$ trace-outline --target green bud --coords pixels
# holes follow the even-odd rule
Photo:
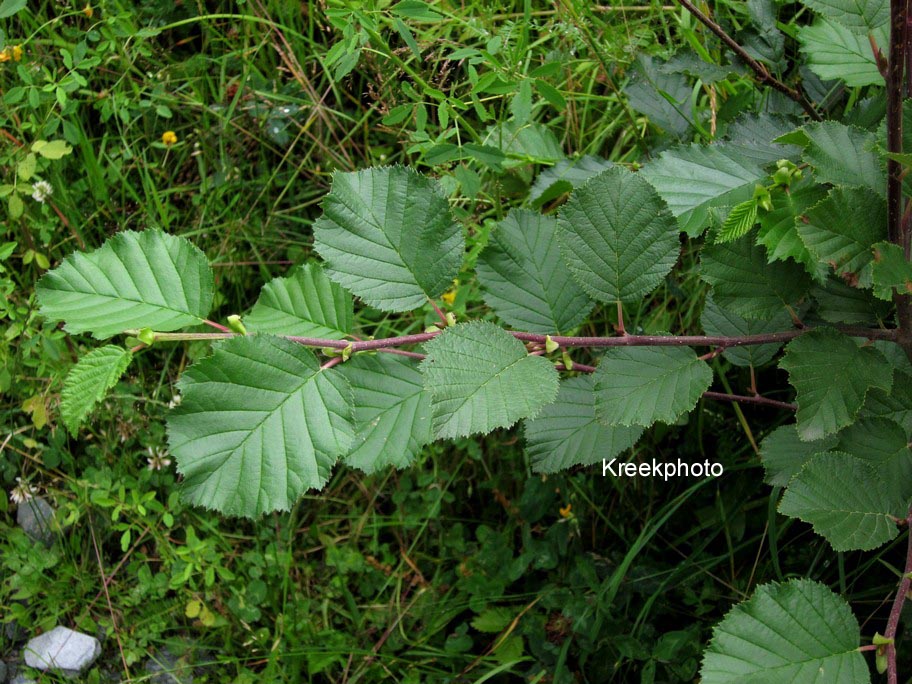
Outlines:
[[[227,319],[229,329],[235,332],[243,335],[247,334],[246,328],[241,321],[241,317],[238,315],[229,315]]]
[[[447,312],[445,315],[448,327],[452,327],[456,325],[456,318],[455,313],[451,312]]]
[[[886,653],[882,653],[879,649],[876,653],[875,660],[876,669],[879,674],[883,674],[886,672],[888,663]]]
[[[545,349],[547,353],[552,353],[561,347],[558,343],[554,342],[550,335],[546,335],[545,342]]]
[[[353,344],[349,343],[341,352],[343,362],[348,361],[353,351]]]
[[[873,644],[880,646],[894,643],[894,639],[887,638],[882,635],[878,632],[876,632],[872,640]]]
[[[141,342],[147,346],[152,346],[155,340],[155,336],[153,330],[147,327],[140,330],[137,336],[140,342]]]
[[[568,352],[565,350],[562,354],[562,359],[565,369],[569,371],[573,369],[574,364]]]

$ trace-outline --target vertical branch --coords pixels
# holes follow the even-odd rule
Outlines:
[[[890,153],[902,153],[903,123],[902,119],[904,75],[906,56],[906,27],[908,12],[908,0],[891,0],[891,24],[888,71],[887,76],[887,146]],[[888,235],[891,242],[903,245],[902,214],[902,165],[894,159],[888,159],[887,166]]]
[[[889,60],[887,78],[887,147],[889,153],[898,154],[903,153],[903,102],[907,59],[910,59],[909,50],[910,31],[908,27],[910,0],[891,0]],[[910,238],[912,231],[909,219],[904,216],[903,203],[902,165],[893,159],[887,159],[888,236],[890,241],[902,247],[908,259],[910,255]],[[912,300],[908,294],[896,294],[893,299],[896,305],[899,331],[897,341],[912,360]]]
[[[910,588],[912,571],[912,529],[910,529],[907,547],[907,554],[903,574],[892,607],[888,620],[886,631],[884,636],[892,641],[886,645],[887,666],[888,684],[898,684],[898,676],[896,658],[895,639],[903,606]],[[907,528],[912,528],[912,509],[906,518]]]

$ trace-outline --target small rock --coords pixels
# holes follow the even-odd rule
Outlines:
[[[42,497],[35,497],[18,505],[17,521],[27,535],[34,540],[50,546],[56,537],[54,522],[55,509]]]
[[[25,661],[28,666],[44,670],[58,669],[68,676],[77,675],[87,668],[97,659],[101,652],[100,642],[93,637],[58,625],[52,630],[30,640],[24,649]]]
[[[5,682],[7,678],[7,667],[4,661],[0,661],[0,683]]]
[[[30,678],[24,674],[19,673],[10,682],[10,684],[37,684],[35,680]]]

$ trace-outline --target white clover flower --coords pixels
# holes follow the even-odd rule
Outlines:
[[[180,394],[175,394],[168,404],[168,409],[173,409],[180,405],[182,398]]]
[[[147,458],[147,468],[150,470],[161,470],[171,465],[172,461],[168,456],[168,452],[163,448],[158,448],[148,447],[147,450],[149,454]]]
[[[41,180],[34,183],[32,187],[33,188],[32,199],[40,203],[44,203],[53,193],[53,188],[49,182]]]
[[[27,482],[22,482],[22,477],[15,477],[17,484],[10,493],[10,497],[13,502],[18,505],[23,503],[33,498],[36,493],[36,489]]]

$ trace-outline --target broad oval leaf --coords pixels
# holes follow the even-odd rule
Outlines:
[[[603,425],[596,420],[594,387],[595,381],[592,375],[582,375],[561,381],[557,399],[543,409],[536,418],[524,422],[526,454],[530,461],[534,472],[553,473],[578,465],[589,465],[609,459],[634,446],[645,429],[640,426],[625,427]]]
[[[565,332],[581,323],[592,309],[593,303],[572,277],[570,271],[561,258],[556,232],[556,221],[550,217],[526,210],[513,210],[492,232],[488,245],[479,257],[477,264],[477,277],[484,291],[485,302],[507,323],[523,330],[545,333]]]
[[[897,489],[886,482],[874,466],[864,460],[843,452],[831,452],[813,456],[792,479],[779,505],[780,513],[796,518],[813,525],[814,531],[826,538],[836,551],[872,550],[893,539],[898,533],[896,521],[906,516],[906,502],[898,496]]]
[[[585,155],[577,159],[564,159],[559,161],[553,166],[542,171],[536,178],[529,191],[529,201],[532,207],[538,208],[564,195],[568,194],[594,176],[608,168],[612,167],[614,163],[597,156]]]
[[[889,20],[890,5],[888,0],[802,0],[803,4],[831,20],[859,33],[866,34],[872,30],[886,24]]]
[[[432,421],[431,394],[423,387],[423,378],[415,362],[398,356],[379,353],[375,355],[358,354],[340,367],[353,389],[355,434],[351,450],[344,460],[347,465],[356,467],[367,473],[373,473],[387,466],[402,468],[411,464],[423,446],[432,440]]]
[[[777,428],[763,439],[760,446],[760,456],[765,472],[765,481],[772,486],[785,488],[791,479],[814,455],[827,451],[836,446],[837,438],[833,435],[815,441],[804,441],[799,438],[796,424],[788,424]]]
[[[840,79],[850,86],[883,85],[884,80],[877,66],[867,33],[856,33],[840,24],[820,19],[812,25],[799,27],[798,40],[811,70],[824,81]],[[888,26],[884,25],[871,32],[877,45],[883,46],[889,45]]]
[[[592,178],[575,191],[561,212],[558,221],[561,250],[573,276],[592,297],[602,302],[631,301],[641,298],[656,288],[672,268],[677,260],[680,249],[679,230],[664,202],[650,185],[640,176],[615,166]]]
[[[347,173],[334,173],[331,191],[323,201],[323,215],[313,224],[315,248],[328,264],[327,275],[362,299],[368,305],[386,311],[407,311],[417,308],[446,290],[458,273],[463,258],[464,241],[461,227],[453,219],[447,199],[438,182],[405,167],[382,167]]]
[[[874,150],[876,143],[876,137],[874,133],[852,126],[833,121],[823,121],[806,125],[799,130],[807,137],[808,143],[803,153],[803,158],[814,170],[814,177],[816,181],[851,187],[865,186],[883,195],[886,184],[885,166],[880,157]]]
[[[296,336],[335,339],[341,339],[350,334],[353,327],[353,301],[348,292],[328,278],[319,264],[308,264],[294,270],[288,277],[274,279],[263,287],[260,295],[249,315],[243,320],[250,331]]]
[[[452,438],[488,432],[501,427],[509,427],[519,420],[532,417],[556,397],[558,390],[558,375],[554,365],[545,358],[529,355],[522,343],[507,332],[489,322],[473,321],[448,328],[425,345],[427,356],[421,365],[425,386],[433,396],[435,434],[440,438]]]
[[[864,657],[859,651],[860,628],[848,604],[824,585],[808,579],[795,579],[783,584],[771,583],[760,586],[748,600],[735,606],[714,629],[711,643],[705,651],[700,673],[702,684],[775,684],[787,682],[806,684],[870,684],[870,675]]]
[[[91,332],[96,338],[105,339],[129,329],[149,327],[159,331],[168,331],[203,322],[211,309],[214,284],[213,275],[205,255],[188,240],[155,230],[141,232],[126,231],[113,236],[100,248],[88,253],[73,253],[56,268],[43,276],[36,287],[42,315],[51,320],[63,320],[69,333]]]
[[[681,230],[693,237],[700,235],[709,223],[709,208],[721,206],[731,206],[750,199],[757,184],[767,176],[760,165],[744,155],[738,147],[721,143],[708,146],[683,146],[664,151],[659,158],[644,165],[641,174],[667,203],[670,210],[677,219]]]
[[[746,238],[727,243],[710,245],[704,248],[701,257],[701,278],[713,286],[713,298],[721,306],[747,319],[769,319],[787,307],[794,305],[805,295],[811,284],[810,278],[803,267],[791,262],[768,262],[765,249]]]
[[[793,323],[786,309],[781,308],[767,320],[750,320],[740,316],[736,313],[718,305],[712,296],[708,296],[700,320],[705,333],[712,336],[738,336],[762,334],[787,330]],[[737,346],[726,348],[722,355],[734,365],[759,367],[769,362],[779,350],[781,343]]]
[[[712,372],[706,362],[699,359],[692,349],[685,347],[657,346],[649,347],[610,348],[600,362],[595,373],[596,411],[599,421],[607,425],[636,425],[648,427],[655,422],[673,423],[682,415],[693,409],[703,392],[708,389],[712,381]]]
[[[886,201],[870,189],[834,187],[826,198],[806,212],[806,221],[798,221],[798,232],[810,252],[818,262],[830,265],[844,280],[864,286],[871,286],[871,269],[869,265],[873,260],[872,248],[875,243],[886,238],[887,226],[887,210]]]
[[[60,412],[62,421],[70,433],[75,435],[78,427],[99,401],[103,399],[107,391],[117,382],[131,362],[133,356],[130,350],[116,345],[108,345],[91,351],[81,358],[69,372],[65,380],[60,399]]]
[[[902,246],[884,241],[874,245],[872,249],[873,258],[872,273],[872,281],[875,295],[881,299],[891,301],[894,290],[904,295],[912,294],[912,262],[906,259]]]
[[[347,379],[336,369],[323,370],[311,350],[279,337],[255,335],[234,337],[216,346],[212,355],[191,366],[177,383],[183,400],[168,418],[169,447],[184,478],[182,495],[193,504],[215,509],[226,515],[253,517],[269,512],[289,509],[306,490],[324,486],[336,461],[347,453],[354,435],[352,420],[352,393]]]
[[[827,269],[825,265],[821,267],[800,238],[797,225],[806,211],[826,196],[826,188],[817,184],[809,175],[787,190],[775,189],[771,194],[772,210],[761,215],[760,226],[756,242],[766,248],[767,258],[771,261],[784,261],[790,258],[796,262],[805,266],[816,280],[821,282],[825,280]]]
[[[889,393],[892,383],[892,366],[882,353],[871,347],[860,347],[850,338],[831,328],[818,328],[802,335],[789,343],[779,366],[789,374],[789,380],[797,392],[797,427],[800,438],[806,441],[817,440],[837,432],[854,421],[865,400],[865,396],[870,389],[877,388]]]

